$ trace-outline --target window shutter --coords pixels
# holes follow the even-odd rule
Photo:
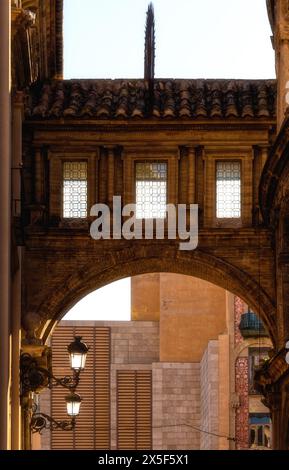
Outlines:
[[[152,448],[152,380],[151,371],[122,371],[117,371],[117,448],[120,450],[143,450]]]
[[[110,328],[103,328],[58,326],[52,336],[53,368],[54,375],[61,377],[72,374],[69,364],[69,359],[66,347],[73,339],[75,335],[81,336],[90,348],[87,357],[85,369],[81,374],[80,382],[77,388],[77,392],[83,399],[79,415],[76,422],[76,428],[72,431],[55,430],[51,432],[51,449],[110,449]],[[65,397],[69,392],[62,387],[54,387],[51,393],[51,410],[53,418],[57,420],[67,420]]]

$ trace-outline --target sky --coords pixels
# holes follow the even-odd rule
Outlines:
[[[274,55],[270,38],[271,32],[267,14],[265,0],[154,0],[156,32],[156,78],[275,78]],[[149,0],[64,0],[64,74],[66,79],[75,78],[143,78],[145,20]],[[77,320],[130,320],[130,279],[125,279],[111,284],[90,294],[73,307],[64,319]]]
[[[274,56],[270,38],[271,31],[267,15],[265,0],[154,0],[156,31],[156,78],[271,78],[275,77],[274,64]],[[64,68],[65,78],[143,78],[144,35],[146,12],[149,0],[65,0],[64,13]]]
[[[131,317],[131,311],[130,278],[126,278],[115,282],[93,292],[82,299],[67,313],[63,320],[103,320],[112,321],[116,320],[121,321],[129,321]]]

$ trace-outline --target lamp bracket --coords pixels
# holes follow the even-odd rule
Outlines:
[[[55,430],[60,429],[66,431],[72,431],[75,427],[76,421],[74,416],[70,421],[63,420],[65,421],[58,421],[48,415],[44,413],[34,413],[32,416],[30,426],[32,433],[37,433],[41,434],[43,430],[47,429],[51,430]]]
[[[80,375],[80,370],[73,370],[73,375],[60,378],[54,376],[50,368],[46,368],[39,365],[38,357],[34,357],[27,353],[22,353],[20,358],[21,380],[21,395],[23,396],[30,392],[39,392],[45,388],[52,388],[56,386],[61,386],[72,392],[75,390],[79,383]]]

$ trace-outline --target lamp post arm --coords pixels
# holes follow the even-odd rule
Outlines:
[[[72,431],[75,427],[76,421],[74,416],[70,421],[58,421],[48,415],[44,413],[33,413],[31,421],[30,426],[32,433],[40,433],[46,429],[53,430],[60,429],[66,431]]]
[[[79,383],[81,370],[73,370],[73,375],[71,376],[66,376],[59,378],[55,376],[48,370],[44,369],[40,367],[38,370],[45,375],[48,379],[48,388],[52,388],[57,386],[61,386],[71,391],[75,391]]]
[[[51,370],[47,368],[41,367],[33,357],[26,353],[21,355],[21,375],[22,391],[22,395],[30,391],[38,391],[39,389],[47,387],[51,389],[55,386],[62,386],[70,391],[74,391],[79,384],[81,369],[77,370],[73,369],[73,374],[70,376],[66,376],[61,378],[55,377]]]

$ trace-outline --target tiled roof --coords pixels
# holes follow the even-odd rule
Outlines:
[[[261,119],[275,118],[276,84],[275,80],[201,80],[173,79],[154,80],[153,93],[149,91],[148,83],[143,80],[127,80],[57,80],[37,85],[29,91],[26,104],[26,119],[90,119],[95,120],[112,119],[143,119],[147,118],[164,119],[248,119],[252,118]]]

